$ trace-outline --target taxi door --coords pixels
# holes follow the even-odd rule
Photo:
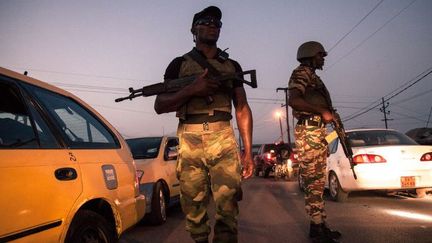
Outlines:
[[[69,152],[80,166],[81,176],[83,185],[82,200],[90,200],[96,198],[102,198],[110,203],[115,215],[122,218],[119,222],[123,222],[123,228],[127,228],[138,220],[135,197],[138,192],[135,186],[135,166],[130,152],[126,145],[121,143],[115,132],[101,116],[79,101],[63,95],[35,88],[34,93],[42,102],[44,107],[47,111],[54,119],[54,123],[60,128],[59,131],[61,136],[70,150]]]
[[[53,134],[52,128],[41,115],[40,110],[25,92],[17,86],[18,82],[0,74],[0,193],[1,197],[0,204],[0,243],[13,240],[29,242],[57,242],[64,225],[64,220],[81,192],[81,187],[80,169],[74,157]]]
[[[176,169],[177,164],[178,144],[178,139],[174,137],[167,137],[165,141],[163,141],[163,148],[164,158],[162,162],[163,163],[164,163],[163,167],[168,181],[171,197],[174,197],[179,196],[180,192],[180,186],[178,178],[177,180]]]

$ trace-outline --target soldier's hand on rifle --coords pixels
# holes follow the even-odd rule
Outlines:
[[[322,118],[325,123],[331,123],[334,119],[333,114],[329,111],[327,110],[325,110],[321,112],[321,114]]]
[[[219,81],[206,77],[208,73],[208,69],[205,69],[205,71],[195,79],[195,81],[191,84],[193,88],[194,94],[197,96],[208,96],[214,94],[219,87],[220,83]]]

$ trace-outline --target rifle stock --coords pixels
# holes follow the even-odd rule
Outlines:
[[[129,96],[119,98],[115,99],[115,102],[120,102],[127,99],[131,100],[137,97],[143,96],[146,97],[160,94],[165,93],[176,92],[180,90],[186,86],[190,84],[195,80],[197,76],[189,76],[181,78],[170,80],[160,83],[152,84],[144,87],[140,89],[129,88]],[[257,88],[256,70],[247,70],[249,71],[240,72],[213,77],[213,79],[220,81],[233,80],[231,79],[238,80],[252,87],[253,88]],[[243,76],[248,74],[250,77],[250,81],[244,79]],[[212,101],[211,97],[207,97],[207,100],[210,104]]]
[[[351,169],[353,173],[354,178],[357,179],[357,176],[354,169],[355,163],[354,165],[353,158],[353,152],[349,141],[348,140],[343,124],[339,115],[334,108],[332,111],[334,119],[334,121],[332,122],[334,130],[336,131],[337,135],[339,138],[340,142],[345,154],[349,161]]]

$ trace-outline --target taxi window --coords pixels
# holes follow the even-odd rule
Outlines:
[[[28,85],[30,89],[37,97],[42,104],[59,127],[62,134],[70,148],[119,148],[119,142],[108,128],[92,113],[73,100],[56,93],[34,86]]]
[[[32,106],[27,106],[17,87],[13,86],[12,82],[8,83],[4,82],[0,82],[0,149],[17,149],[40,148],[58,148],[59,146],[56,140],[43,120]],[[3,76],[2,79],[6,79]]]

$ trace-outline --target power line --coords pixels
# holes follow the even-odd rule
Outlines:
[[[404,117],[415,120],[423,122],[427,122],[426,121],[419,118],[404,114],[392,111],[392,113],[399,115],[403,117]]]
[[[152,82],[140,79],[119,77],[110,76],[102,75],[85,74],[81,73],[67,72],[57,71],[47,70],[28,68],[16,67],[10,66],[6,66],[10,69],[16,69],[30,71],[41,72],[50,73],[67,75],[76,76],[88,77],[97,78],[108,79],[119,80],[135,81],[140,81],[150,83]]]
[[[402,9],[396,14],[387,21],[380,27],[374,32],[370,35],[361,41],[358,45],[353,48],[346,54],[340,58],[335,62],[329,66],[329,67],[325,69],[328,70],[338,63],[343,59],[350,55],[353,52],[361,46],[372,37],[381,30],[388,24],[401,14],[401,13],[413,4],[416,0],[413,0],[406,6]]]
[[[392,95],[388,98],[384,99],[387,101],[393,98],[406,90],[411,87],[415,84],[422,80],[426,77],[431,73],[432,73],[432,70],[429,71],[418,79],[399,91]],[[348,121],[366,113],[372,110],[381,105],[381,103],[375,104],[377,105],[373,105],[375,103],[375,102],[371,104],[373,106],[369,108],[362,112],[348,116],[348,117],[342,120],[347,121]],[[391,91],[390,94],[394,92],[396,91]],[[408,84],[410,82],[409,80]],[[381,101],[379,100],[378,100],[379,102]],[[429,69],[431,69],[430,67]],[[422,73],[424,73],[423,71]],[[402,85],[401,87],[403,87]],[[418,75],[417,76],[418,78]]]
[[[393,103],[392,105],[395,105],[403,103],[411,100],[414,99],[418,98],[431,92],[432,92],[432,89],[426,91],[419,93],[418,93],[408,98],[401,100],[398,101]]]
[[[411,84],[401,90],[388,98],[385,100],[389,100],[403,92],[426,77],[431,73],[432,73],[432,70],[428,72],[420,78]]]
[[[415,111],[411,109],[406,108],[400,105],[393,103],[392,102],[392,106],[394,106],[405,111],[406,112],[408,112],[412,114],[418,115],[419,112],[417,111]]]
[[[327,51],[329,52],[334,49],[337,45],[351,33],[352,33],[354,29],[364,21],[371,13],[377,9],[377,7],[385,0],[381,0],[378,4],[363,17],[357,24],[352,27],[350,31],[349,31],[340,39]]]

